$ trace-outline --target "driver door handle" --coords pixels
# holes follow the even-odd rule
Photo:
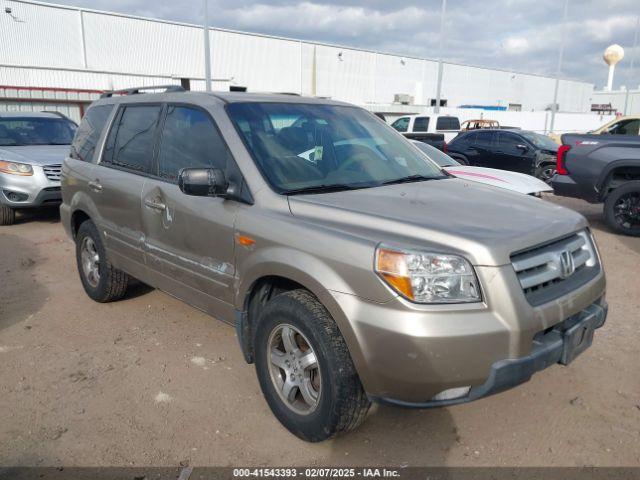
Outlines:
[[[93,181],[89,181],[88,184],[89,188],[96,192],[101,192],[103,189],[102,185],[100,184],[99,180],[95,180]]]
[[[145,199],[144,202],[145,206],[152,209],[159,211],[163,211],[166,209],[166,205],[160,201],[156,201],[149,199]]]

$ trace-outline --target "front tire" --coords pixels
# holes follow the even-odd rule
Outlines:
[[[97,302],[104,303],[114,301],[123,297],[126,292],[129,280],[129,276],[124,272],[113,267],[107,258],[105,249],[95,224],[88,219],[80,225],[76,237],[76,257],[78,270],[84,289],[88,296]]]
[[[537,169],[536,168],[535,177],[543,181],[549,185],[551,181],[556,172],[556,165],[553,163],[541,164]]]
[[[4,204],[0,204],[0,225],[6,226],[14,224],[15,220],[15,210]]]
[[[640,236],[640,181],[630,181],[611,191],[605,200],[603,213],[605,221],[610,228],[617,233],[634,236]]]
[[[306,441],[317,442],[354,429],[363,422],[370,405],[352,361],[345,341],[327,310],[311,293],[305,290],[293,290],[276,296],[267,303],[260,316],[255,335],[256,371],[261,388],[269,406],[276,417],[291,433]]]

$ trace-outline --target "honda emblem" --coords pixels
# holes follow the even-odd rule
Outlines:
[[[559,254],[559,266],[560,278],[565,279],[572,275],[575,271],[575,265],[572,253],[566,249]]]

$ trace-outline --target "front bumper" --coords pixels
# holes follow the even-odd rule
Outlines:
[[[15,208],[31,208],[49,205],[58,205],[61,201],[61,195],[60,182],[48,179],[41,166],[34,165],[32,166],[34,173],[30,176],[22,176],[0,173],[0,203]]]
[[[536,337],[591,308],[593,304],[600,305],[606,311],[604,300],[606,281],[602,270],[591,280],[565,295],[540,305],[533,306],[526,300],[511,264],[500,267],[475,267],[482,286],[484,302],[472,304],[446,305],[415,305],[398,298],[386,303],[376,303],[351,295],[331,291],[332,298],[340,309],[330,309],[346,341],[365,391],[373,399],[400,405],[431,406],[433,398],[445,391],[456,388],[471,387],[470,400],[501,391],[505,384],[502,374],[521,368],[516,384],[525,381],[537,370],[539,355],[543,355],[545,364],[555,363],[554,357],[536,353],[540,347],[536,344]],[[528,367],[508,367],[495,371],[497,365],[524,365]],[[529,364],[527,358],[533,355],[535,359]],[[520,374],[530,368],[530,374]]]
[[[371,399],[380,403],[408,408],[425,408],[447,406],[469,402],[504,391],[526,382],[537,372],[543,370],[556,363],[567,365],[576,357],[592,344],[594,330],[604,325],[608,308],[605,302],[601,304],[594,303],[581,312],[560,323],[548,331],[540,332],[534,339],[534,346],[531,354],[521,358],[499,360],[492,365],[489,377],[484,384],[471,387],[468,393],[463,396],[445,400],[434,400],[416,403],[381,397]]]

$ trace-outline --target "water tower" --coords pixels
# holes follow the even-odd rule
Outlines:
[[[624,55],[624,50],[621,46],[617,44],[613,44],[604,50],[603,58],[605,62],[609,67],[608,80],[606,90],[608,91],[612,91],[614,71],[616,64],[623,59]]]

